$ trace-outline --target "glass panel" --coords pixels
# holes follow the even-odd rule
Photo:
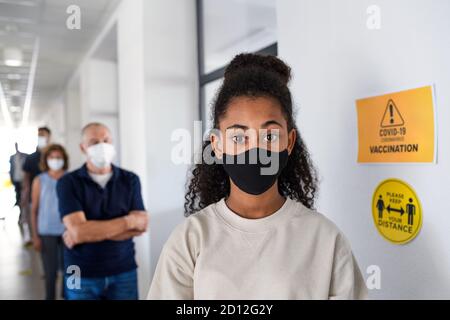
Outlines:
[[[237,54],[243,52],[254,52],[266,47],[276,42],[276,0],[203,0],[203,32],[204,72],[205,74],[224,66]]]

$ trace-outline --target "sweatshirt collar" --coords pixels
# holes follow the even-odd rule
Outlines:
[[[227,223],[235,228],[245,232],[259,232],[265,231],[272,226],[273,226],[283,218],[290,209],[294,201],[287,197],[282,207],[270,215],[263,218],[255,219],[250,219],[242,217],[237,214],[230,209],[227,205],[224,198],[217,202],[215,206],[215,210]]]

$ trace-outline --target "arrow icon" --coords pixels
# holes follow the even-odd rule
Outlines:
[[[401,217],[405,212],[404,210],[401,206],[400,209],[392,208],[389,204],[387,208],[386,208],[389,213],[391,212],[391,211],[400,213]]]

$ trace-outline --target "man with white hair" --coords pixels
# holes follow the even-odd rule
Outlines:
[[[148,224],[148,216],[145,210],[141,194],[140,180],[136,174],[118,167],[112,164],[115,152],[110,131],[106,126],[100,123],[90,123],[83,128],[81,150],[87,157],[86,163],[80,168],[66,175],[58,181],[57,189],[60,212],[66,230],[63,236],[65,245],[64,260],[65,269],[72,265],[79,268],[81,278],[80,286],[65,286],[65,297],[70,300],[103,299],[137,299],[137,277],[134,244],[132,238],[141,234],[146,231]]]

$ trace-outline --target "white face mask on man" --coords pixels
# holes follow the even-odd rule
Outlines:
[[[64,164],[64,160],[59,158],[51,158],[47,159],[47,164],[50,169],[54,171],[57,171],[63,168]]]
[[[95,167],[102,169],[108,167],[112,162],[115,156],[115,149],[113,145],[108,143],[99,143],[86,148],[87,155],[89,159]]]
[[[38,149],[42,149],[46,147],[48,143],[48,138],[44,136],[39,136],[38,139],[38,144],[37,142]]]

